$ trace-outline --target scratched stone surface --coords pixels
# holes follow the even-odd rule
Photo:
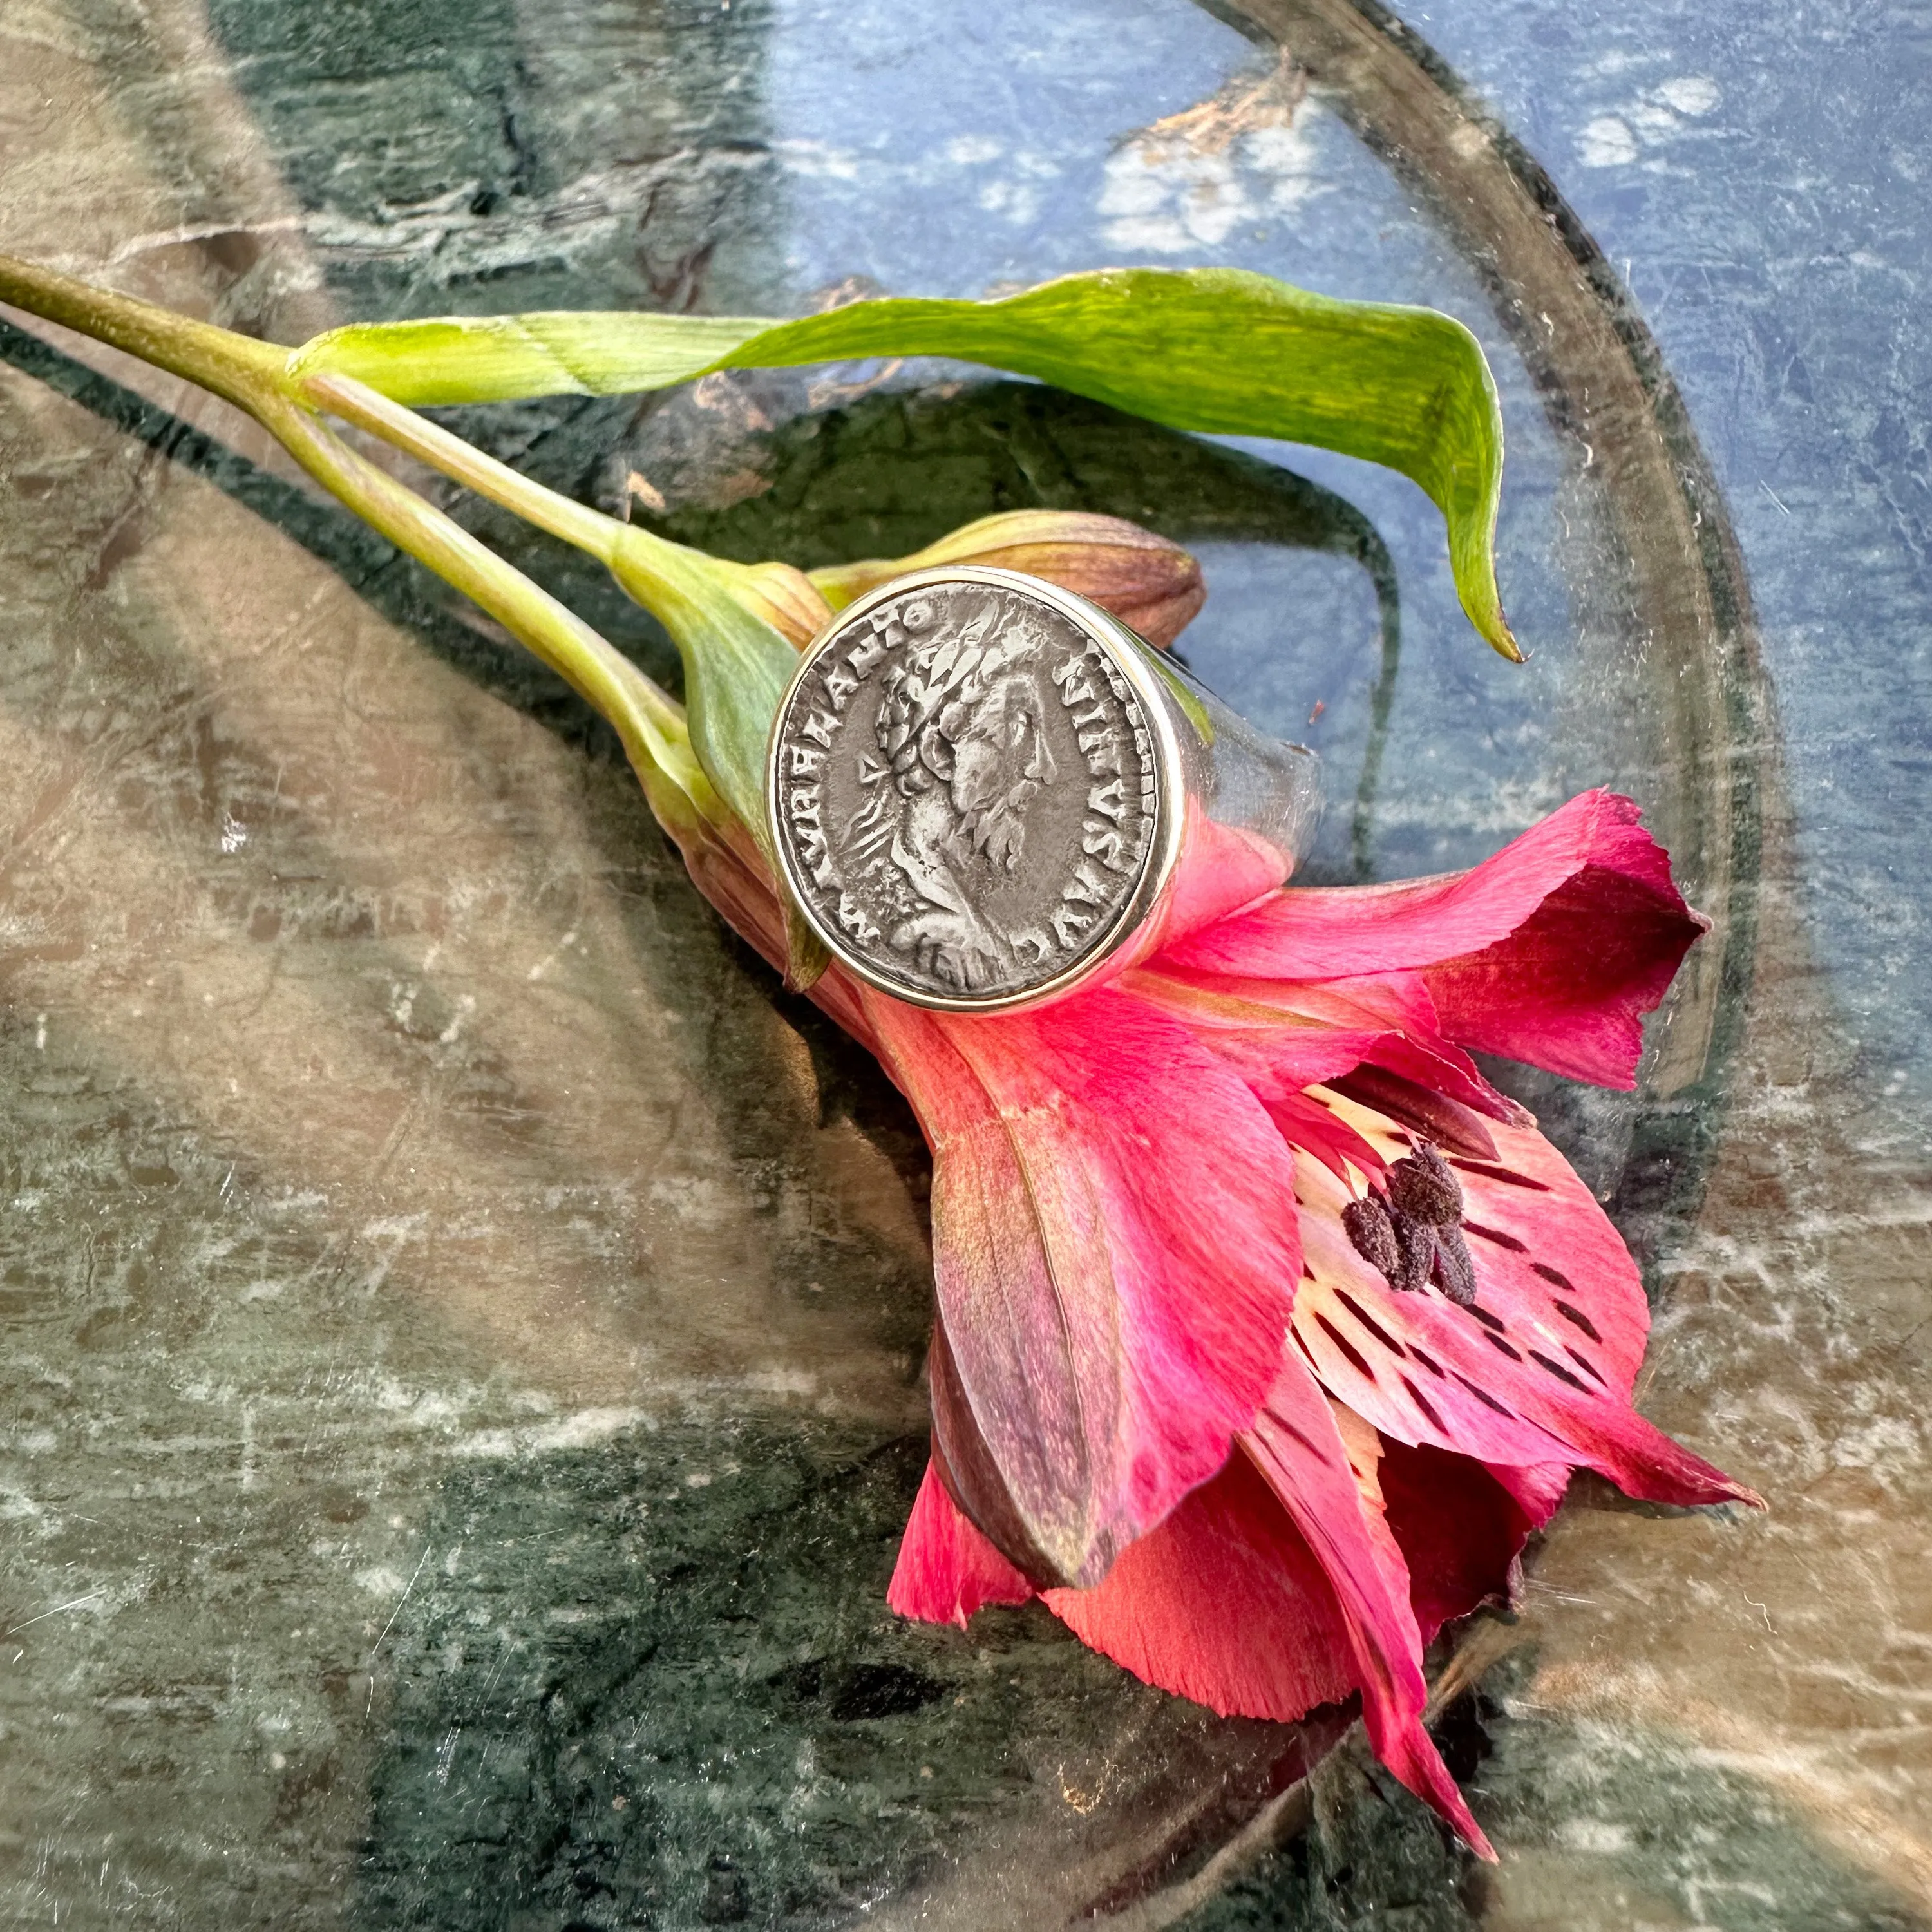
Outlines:
[[[1263,725],[1322,751],[1330,799],[1310,872],[1340,881],[1466,864],[1586,783],[1636,795],[1716,926],[1660,1022],[1634,1097],[1518,1081],[1642,1255],[1658,1310],[1646,1410],[1768,1496],[1764,1518],[1637,1509],[1582,1485],[1532,1557],[1522,1608],[1439,1648],[1438,1736],[1503,1861],[1477,1868],[1333,1725],[1233,1724],[1134,1684],[1037,1611],[988,1612],[965,1634],[896,1624],[882,1592],[923,1453],[926,1166],[913,1124],[872,1064],[732,941],[686,882],[602,727],[499,634],[314,494],[250,427],[194,392],[49,334],[0,334],[0,1924],[497,1928],[1159,1926],[1578,1932],[1904,1932],[1932,1924],[1927,1142],[1928,353],[1929,48],[1919,10],[1444,0],[1371,15],[1339,0],[940,0],[917,8],[771,0],[14,0],[0,12],[0,245],[280,341],[350,318],[598,305],[784,314],[869,290],[966,296],[1111,262],[1225,263],[1461,316],[1495,362],[1510,442],[1500,552],[1526,670],[1484,652],[1456,612],[1436,514],[1408,484],[1319,452],[1179,437],[1037,386],[935,364],[742,374],[662,397],[466,412],[462,428],[553,484],[730,555],[817,562],[906,551],[988,510],[1045,503],[1134,515],[1197,548],[1211,597],[1181,647],[1197,672]],[[666,642],[607,582],[544,542],[466,506],[461,513],[661,676]]]

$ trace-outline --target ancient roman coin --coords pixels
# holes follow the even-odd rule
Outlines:
[[[783,705],[772,740],[770,794],[780,856],[793,892],[832,951],[877,986],[922,1004],[952,1007],[997,1007],[1076,977],[1121,938],[1158,844],[1163,782],[1160,743],[1108,625],[1077,621],[1078,604],[1010,572],[914,579],[903,591],[866,599],[818,644]]]

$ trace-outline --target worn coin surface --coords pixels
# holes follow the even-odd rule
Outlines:
[[[794,895],[832,950],[876,985],[920,1003],[955,1007],[998,1006],[1075,977],[1119,940],[1158,843],[1164,780],[1158,736],[1102,626],[1087,626],[1011,573],[918,580],[898,593],[866,600],[818,644],[782,708],[772,739],[770,792],[780,856]]]

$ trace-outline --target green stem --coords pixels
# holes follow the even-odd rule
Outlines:
[[[600,560],[626,591],[664,625],[686,662],[689,740],[715,795],[743,824],[762,850],[768,841],[763,801],[764,751],[771,719],[796,662],[795,649],[759,610],[768,600],[756,568],[721,560],[663,539],[552,492],[352,377],[322,372],[290,376],[288,386],[301,406],[326,410]],[[440,560],[430,566],[468,589]],[[475,557],[489,555],[470,539]]]
[[[685,734],[682,708],[586,622],[416,493],[341,442],[298,403],[279,392],[259,405],[259,417],[308,472],[386,538],[464,594],[560,675],[617,730],[634,765],[676,766]]]
[[[586,623],[421,496],[345,444],[318,420],[288,369],[290,352],[0,254],[0,298],[194,382],[245,410],[274,435],[310,475],[391,542],[437,574],[499,622],[614,725],[646,784],[668,776],[703,808],[716,798],[691,753],[682,708]],[[317,402],[414,452],[608,561],[610,531],[623,526],[520,478],[452,436],[344,377],[310,378]]]
[[[707,560],[645,535],[544,489],[352,380],[324,373],[304,378],[291,369],[289,352],[0,255],[0,298],[191,380],[242,408],[275,436],[309,474],[386,538],[460,592],[561,676],[616,730],[654,811],[696,862],[721,866],[755,898],[769,890],[752,820],[723,795],[692,742],[704,721],[693,716],[581,620],[408,486],[348,445],[320,418],[323,408],[416,456],[604,562],[647,604],[701,619],[706,590],[729,603],[719,584],[706,584]],[[808,984],[820,960],[795,936],[791,962],[796,982]],[[742,625],[753,621],[734,604],[721,614]]]
[[[746,567],[692,551],[551,490],[354,378],[325,371],[297,378],[299,398],[359,428],[532,524],[596,558],[681,641],[702,622],[706,599],[728,580],[746,575]]]
[[[290,352],[77,280],[33,264],[0,254],[0,300],[89,336],[204,387],[253,413],[264,396],[279,392]]]
[[[550,490],[475,448],[466,441],[351,377],[325,373],[301,378],[298,392],[303,400],[362,428],[534,524],[610,565],[626,526],[609,516]]]

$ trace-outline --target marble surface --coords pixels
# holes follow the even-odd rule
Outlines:
[[[1717,926],[1659,1023],[1636,1097],[1520,1083],[1643,1256],[1658,1310],[1646,1410],[1770,1498],[1765,1518],[1641,1510],[1582,1485],[1534,1555],[1520,1613],[1477,1622],[1438,1654],[1439,1736],[1503,1862],[1478,1868],[1335,1727],[1228,1724],[1132,1683],[1037,1612],[988,1613],[965,1635],[897,1625],[882,1591],[922,1450],[926,1166],[915,1129],[874,1068],[733,943],[685,881],[600,725],[464,608],[316,497],[257,433],[205,398],[43,332],[0,337],[0,1923],[480,1928],[1156,1925],[1773,1932],[1932,1925],[1926,1135],[1928,663],[1927,28],[1908,7],[1567,9],[1483,0],[1360,14],[1339,0],[939,0],[912,10],[772,0],[12,0],[0,14],[0,245],[283,341],[350,317],[583,305],[788,313],[856,286],[964,295],[1105,262],[1234,263],[1336,293],[1435,302],[1475,328],[1495,362],[1510,436],[1502,574],[1528,668],[1490,657],[1456,610],[1436,513],[1406,482],[1319,452],[1174,437],[1037,388],[933,364],[743,376],[667,397],[467,412],[466,429],[555,484],[730,554],[813,562],[908,548],[989,508],[1061,502],[1138,516],[1198,549],[1211,586],[1188,656],[1258,722],[1323,751],[1332,794],[1312,872],[1340,880],[1468,863],[1584,784],[1638,796]],[[545,542],[464,512],[655,670],[669,662],[649,620]]]

